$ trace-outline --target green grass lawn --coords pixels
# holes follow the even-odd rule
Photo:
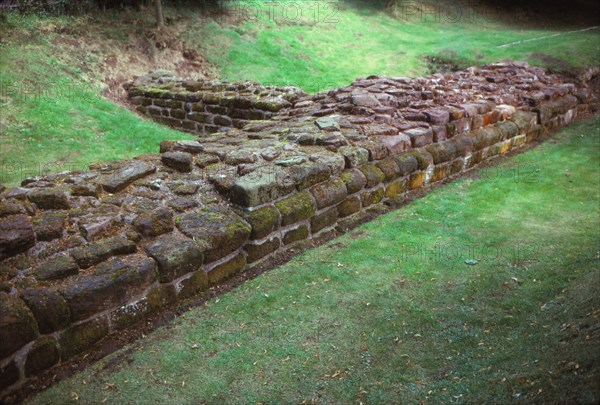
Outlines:
[[[228,18],[206,18],[196,9],[167,7],[165,11],[174,44],[181,39],[187,48],[199,50],[215,67],[222,80],[255,80],[265,84],[298,85],[312,93],[351,83],[355,78],[375,74],[416,76],[426,74],[430,68],[429,59],[435,58],[435,65],[461,67],[506,59],[519,59],[571,72],[580,72],[583,68],[598,64],[600,40],[599,30],[564,35],[498,49],[502,44],[565,32],[559,21],[550,28],[541,29],[475,16],[472,21],[455,23],[393,18],[367,1],[294,2],[301,7],[301,17],[295,17],[292,10],[282,20],[280,8],[275,9],[275,17],[270,19],[268,2],[258,1],[261,18],[246,23],[240,13],[231,12]],[[107,13],[78,18],[56,17],[20,17],[11,14],[0,19],[0,183],[15,185],[28,176],[76,168],[85,169],[90,163],[128,157],[157,150],[160,140],[189,137],[149,122],[103,98],[101,90],[112,54],[125,55],[132,52],[131,45],[149,47],[135,53],[131,63],[135,67],[135,58],[156,56],[155,67],[161,67],[160,52],[152,48],[152,14],[148,10]],[[327,4],[334,4],[338,9],[327,8]]]
[[[393,211],[319,248],[305,252],[288,263],[186,313],[167,326],[35,397],[30,404],[69,403],[264,403],[468,403],[598,403],[600,399],[600,283],[599,262],[600,118],[572,125],[537,148],[437,190],[403,208]],[[478,260],[476,265],[466,265],[465,260]]]

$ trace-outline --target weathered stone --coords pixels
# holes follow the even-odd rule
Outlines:
[[[383,143],[369,140],[365,141],[357,142],[356,145],[363,148],[368,150],[369,154],[369,160],[371,161],[383,159],[389,155],[389,150],[387,146]]]
[[[267,236],[279,227],[279,224],[281,220],[281,216],[278,210],[273,206],[266,206],[259,209],[251,211],[239,211],[239,215],[247,222],[251,225],[251,229],[250,239],[261,239]]]
[[[66,215],[60,212],[45,212],[40,217],[33,219],[33,224],[34,232],[38,241],[47,241],[62,237]]]
[[[387,182],[391,181],[395,179],[399,176],[400,171],[395,161],[392,157],[389,157],[375,163],[375,166],[382,171],[385,177],[385,181]]]
[[[84,196],[97,197],[101,194],[102,188],[99,184],[85,183],[78,183],[80,184],[75,184],[71,186],[71,195],[76,196]]]
[[[172,191],[176,194],[181,195],[192,195],[196,194],[199,188],[199,185],[194,183],[187,183],[179,185]]]
[[[393,155],[401,153],[410,149],[411,147],[411,138],[404,134],[397,134],[399,135],[392,136],[378,137],[377,140],[389,150],[389,153]]]
[[[359,167],[368,162],[369,158],[369,150],[362,148],[349,146],[340,148],[339,151],[344,157],[345,161],[345,168],[352,168]]]
[[[341,129],[339,124],[334,118],[330,117],[319,117],[315,122],[315,124],[320,130],[325,131],[338,131]]]
[[[316,215],[311,218],[311,229],[312,233],[316,233],[327,227],[334,225],[337,220],[338,216],[337,209],[336,207],[333,208]]]
[[[161,159],[162,163],[166,166],[181,172],[191,172],[193,167],[193,159],[192,154],[185,152],[167,152],[161,155]]]
[[[423,113],[427,116],[427,118],[428,122],[439,125],[444,124],[445,124],[449,121],[450,117],[449,111],[448,111],[444,109],[431,109],[433,110],[428,110]]]
[[[501,131],[503,140],[504,139],[509,139],[514,137],[518,135],[519,131],[518,127],[514,122],[510,121],[506,121],[496,124],[495,127],[497,128]]]
[[[146,237],[152,237],[173,231],[174,226],[173,221],[173,214],[166,208],[162,207],[147,213],[142,214],[134,220],[133,224],[139,233]]]
[[[360,170],[365,176],[367,181],[366,186],[367,188],[371,188],[384,181],[385,177],[384,173],[377,167],[370,164],[368,164],[361,167]]]
[[[247,255],[247,259],[248,263],[252,263],[258,260],[275,251],[280,247],[281,243],[280,239],[277,237],[273,237],[261,243],[249,243],[244,246],[244,250],[246,251]]]
[[[442,143],[432,144],[426,147],[426,149],[431,155],[433,159],[433,163],[437,165],[438,164],[446,162],[453,160],[461,155],[462,151],[461,144],[453,140]]]
[[[72,255],[79,266],[84,269],[101,262],[113,256],[133,253],[136,251],[136,247],[135,243],[127,239],[119,237],[104,239],[91,243],[86,246],[77,248],[73,250]]]
[[[13,215],[25,213],[25,208],[21,204],[13,202],[5,201],[0,201],[0,218],[11,215]]]
[[[144,247],[148,255],[155,259],[158,265],[159,281],[163,283],[171,281],[185,274],[199,270],[204,258],[204,252],[208,247],[207,243],[173,235],[164,235],[145,245]]]
[[[44,336],[37,340],[28,353],[25,363],[25,376],[29,377],[47,369],[58,363],[59,359],[59,352],[57,346],[57,342],[55,338],[51,336]]]
[[[248,174],[235,179],[231,192],[231,198],[233,202],[246,207],[252,207],[272,201],[282,197],[290,193],[295,189],[293,180],[287,172],[276,166],[268,166],[256,170]]]
[[[125,257],[115,257],[97,266],[96,270],[92,275],[84,277],[73,284],[66,287],[61,290],[69,306],[72,320],[76,321],[85,319],[92,315],[122,304],[148,287],[156,278],[156,263],[151,259],[142,255],[134,255]]]
[[[365,208],[378,203],[382,200],[385,192],[385,188],[381,187],[371,191],[367,191],[363,192],[361,196],[362,204],[363,208]]]
[[[183,212],[200,206],[198,201],[188,198],[181,197],[177,197],[168,201],[167,205],[174,210],[178,212]]]
[[[70,257],[61,255],[54,258],[37,267],[33,272],[37,280],[53,280],[62,279],[72,275],[77,275],[79,270],[79,269],[75,261]]]
[[[290,175],[293,182],[298,190],[302,190],[326,180],[331,177],[332,173],[331,167],[325,163],[321,162],[306,162],[289,168]]]
[[[35,244],[35,240],[33,228],[29,217],[22,215],[15,215],[0,219],[0,260],[10,257],[22,252],[26,251]]]
[[[437,143],[445,141],[447,138],[447,131],[446,126],[441,125],[437,125],[432,127],[433,135],[433,141]]]
[[[312,187],[310,191],[314,197],[318,209],[324,208],[338,203],[344,200],[347,195],[347,191],[345,183],[341,178],[335,178],[328,181],[324,182]]]
[[[419,172],[412,174],[409,179],[409,188],[412,190],[422,187],[424,183],[425,179],[425,174],[422,172]]]
[[[220,160],[218,156],[210,154],[201,154],[197,156],[196,157],[196,165],[201,168],[204,168],[213,164],[216,164],[220,162]]]
[[[284,245],[287,245],[308,238],[309,233],[308,226],[304,224],[301,225],[284,233],[283,241]]]
[[[415,148],[421,147],[433,143],[433,132],[431,128],[424,128],[418,127],[420,128],[415,128],[405,131],[404,134],[408,136],[411,140],[412,146]]]
[[[203,241],[209,244],[205,253],[205,263],[210,263],[223,257],[233,252],[243,245],[249,238],[251,230],[251,226],[231,210],[217,206],[213,206],[197,211],[182,215],[176,219],[176,225],[183,234],[198,241]]]
[[[350,170],[347,170],[342,173],[341,177],[345,184],[348,194],[352,194],[364,188],[367,184],[367,180],[364,174],[359,170],[354,169]]]
[[[208,286],[208,276],[206,272],[202,270],[198,270],[189,277],[185,279],[180,281],[180,289],[178,294],[178,298],[182,299],[194,296],[203,291],[207,290]]]
[[[106,316],[103,316],[84,323],[73,326],[63,332],[59,338],[59,343],[61,358],[64,360],[71,358],[76,355],[89,348],[95,343],[107,335],[109,331],[108,320]]]
[[[40,333],[47,334],[62,329],[68,325],[70,320],[69,309],[65,300],[57,291],[45,288],[30,288],[22,292],[21,297],[34,315],[38,325]]]
[[[274,162],[276,165],[284,167],[289,167],[297,165],[304,163],[308,161],[307,157],[300,155],[296,155],[298,156],[292,156],[279,159]]]
[[[422,149],[418,150],[414,150],[409,153],[414,156],[416,159],[418,163],[419,167],[420,170],[424,170],[428,168],[433,162],[433,158],[426,150]]]
[[[242,271],[246,265],[246,258],[244,254],[239,253],[231,259],[225,262],[214,267],[208,271],[208,277],[209,285],[214,285],[227,278]]]
[[[91,216],[87,218],[83,218],[79,223],[79,228],[83,236],[89,241],[93,240],[107,231],[116,223],[121,222],[121,217],[117,215],[113,216],[100,215],[98,216]]]
[[[224,162],[230,165],[238,165],[246,163],[253,163],[257,161],[257,155],[249,151],[241,149],[243,150],[237,150],[231,151],[225,156]]]
[[[388,198],[392,199],[398,197],[404,190],[404,181],[402,180],[398,180],[394,182],[385,187],[385,197]]]
[[[102,175],[95,181],[102,186],[104,190],[110,193],[115,193],[121,191],[134,181],[146,176],[156,171],[156,168],[153,164],[139,160],[135,160],[122,167],[111,174]]]
[[[375,96],[369,94],[365,92],[356,92],[352,94],[351,99],[353,104],[358,107],[371,107],[369,108],[378,107],[381,105]]]
[[[357,196],[351,196],[337,206],[338,214],[340,218],[348,216],[360,211],[361,207],[361,199]]]
[[[36,204],[36,206],[42,209],[69,209],[70,207],[67,196],[64,190],[60,188],[41,188],[32,190],[27,194],[27,198],[32,202]]]
[[[419,169],[419,163],[416,158],[413,154],[404,154],[393,157],[398,167],[400,176],[404,176],[413,173]]]
[[[284,226],[290,225],[299,221],[307,219],[315,214],[315,208],[309,192],[304,190],[275,203],[275,205],[281,214],[282,224]]]
[[[173,151],[188,152],[186,153],[196,154],[201,153],[204,149],[203,145],[198,141],[192,141],[185,140],[181,141],[176,141],[172,148]]]
[[[13,353],[38,336],[38,329],[37,324],[31,312],[24,302],[16,297],[0,292],[0,330],[2,335],[0,341],[0,358],[4,358]]]

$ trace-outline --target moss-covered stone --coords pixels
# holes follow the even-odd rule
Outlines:
[[[299,221],[307,219],[311,217],[315,214],[315,208],[311,198],[311,194],[306,190],[297,193],[280,201],[275,204],[281,215],[283,226],[290,225]]]
[[[361,199],[357,196],[352,196],[347,198],[344,202],[340,203],[337,207],[339,217],[342,218],[353,214],[361,210]]]
[[[55,187],[53,188],[46,188],[34,189],[27,194],[28,199],[42,209],[69,209],[70,205],[64,189]]]
[[[205,250],[208,249],[208,243],[201,241],[197,241],[183,237],[174,235],[164,235],[144,245],[147,254],[153,258],[158,264],[159,281],[162,283],[170,282],[185,274],[197,271],[203,263]]]
[[[284,234],[283,243],[286,245],[302,240],[307,239],[309,234],[308,226],[304,224],[288,231]]]
[[[30,309],[35,317],[37,321],[40,332],[46,334],[65,328],[69,324],[70,318],[68,305],[60,293],[53,290],[45,288],[31,288],[22,292],[21,297]]]
[[[298,190],[302,190],[331,178],[332,172],[331,167],[325,163],[321,162],[307,162],[298,165],[290,166],[289,171],[290,175],[294,184]]]
[[[400,170],[396,162],[392,157],[389,157],[375,163],[375,166],[380,169],[383,173],[385,177],[385,181],[387,182],[391,181],[395,179],[399,176]]]
[[[369,159],[369,152],[367,149],[358,147],[350,146],[340,147],[339,152],[344,156],[346,168],[357,168],[367,163]]]
[[[248,263],[254,262],[275,251],[280,247],[281,243],[280,239],[277,237],[273,237],[261,243],[248,243],[244,246],[244,250],[247,252],[247,259]]]
[[[426,149],[431,155],[433,159],[433,163],[437,165],[438,164],[450,161],[460,156],[463,151],[460,143],[454,140],[450,140],[442,143],[432,144],[427,146]]]
[[[347,170],[342,173],[341,177],[345,184],[348,194],[352,194],[357,192],[363,189],[366,185],[367,181],[365,176],[360,170],[354,169],[350,169],[352,170]]]
[[[424,170],[428,168],[433,162],[433,158],[427,151],[423,149],[418,149],[420,150],[413,150],[409,152],[411,155],[415,157],[418,163],[418,167],[420,170]]]
[[[38,334],[38,327],[33,315],[23,301],[16,297],[0,291],[0,329],[1,333],[0,346],[0,358],[4,358],[11,354],[36,338]]]
[[[203,291],[207,290],[208,286],[208,277],[205,271],[201,270],[198,270],[189,277],[185,279],[180,282],[180,289],[177,297],[182,299],[187,298],[194,296]]]
[[[249,238],[251,231],[251,226],[236,214],[232,209],[221,206],[213,205],[198,211],[182,215],[176,219],[176,225],[183,234],[197,241],[204,241],[208,246],[205,252],[204,262],[209,263],[222,258],[240,248]]]
[[[164,284],[152,289],[148,293],[146,297],[148,304],[148,308],[150,312],[154,312],[166,307],[176,302],[177,294],[174,286],[170,284]]]
[[[113,238],[103,239],[83,247],[77,248],[71,253],[79,266],[84,269],[101,262],[113,256],[134,253],[136,250],[136,244],[128,239],[117,237]]]
[[[385,193],[385,197],[388,198],[395,198],[399,195],[404,191],[404,183],[406,183],[402,180],[397,180],[386,186]]]
[[[51,259],[34,269],[34,276],[39,280],[55,280],[78,274],[79,269],[75,261],[70,257],[61,255]]]
[[[244,254],[240,252],[231,259],[225,262],[214,267],[208,271],[208,275],[209,285],[214,285],[225,279],[230,277],[240,272],[245,268],[246,262],[246,258]]]
[[[448,166],[445,165],[435,166],[431,179],[431,182],[436,182],[442,180],[447,176]]]
[[[316,215],[311,218],[311,229],[312,233],[316,233],[327,227],[334,225],[338,218],[337,207],[335,207]]]
[[[393,157],[398,167],[399,171],[399,176],[403,176],[408,175],[413,173],[419,169],[419,163],[417,159],[414,154],[404,153]]]
[[[425,179],[425,173],[423,172],[419,172],[412,174],[409,179],[409,189],[412,190],[417,189],[423,186]]]
[[[35,238],[33,228],[28,216],[19,214],[0,219],[0,260],[16,255],[29,249],[35,244]]]
[[[318,209],[328,207],[343,201],[347,195],[347,191],[345,183],[341,178],[334,178],[319,184],[312,187],[310,190],[315,199],[316,204]]]
[[[367,188],[371,188],[384,181],[385,179],[385,175],[376,165],[368,164],[361,167],[360,170],[365,176],[367,181],[366,186]]]
[[[267,236],[279,227],[279,225],[281,218],[279,211],[273,205],[268,206],[252,211],[239,210],[238,212],[241,217],[250,224],[251,228],[252,228],[250,236],[251,239],[260,239]]]
[[[164,207],[162,207],[146,213],[143,213],[133,220],[133,225],[140,234],[146,237],[152,237],[161,235],[172,231],[174,227],[173,219],[173,215],[171,211]]]
[[[378,203],[382,201],[385,191],[386,190],[382,187],[378,188],[378,189],[370,191],[366,191],[361,195],[362,205],[365,208]]]
[[[61,292],[68,303],[72,320],[76,321],[85,319],[95,314],[121,305],[142,292],[156,280],[156,262],[143,254],[127,256],[123,258],[115,257],[97,266],[95,272],[78,280],[74,283],[62,288]]]
[[[69,359],[85,350],[90,348],[95,343],[104,337],[109,333],[108,319],[106,315],[71,327],[60,334],[59,341],[60,353],[63,360]]]
[[[58,363],[59,359],[59,352],[57,346],[57,342],[55,338],[51,336],[45,336],[38,339],[28,353],[25,363],[25,376],[29,377],[47,369]]]

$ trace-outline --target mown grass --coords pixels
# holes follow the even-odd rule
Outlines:
[[[600,399],[600,327],[599,216],[600,118],[570,126],[537,148],[436,191],[295,259],[185,314],[158,331],[33,398],[30,404],[79,403],[345,403],[512,403],[597,403]],[[467,265],[464,260],[478,260],[476,265]]]

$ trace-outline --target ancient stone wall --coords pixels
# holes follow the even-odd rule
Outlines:
[[[307,94],[301,89],[296,87],[264,86],[252,82],[236,83],[217,82],[206,80],[200,81],[173,77],[168,73],[157,72],[138,78],[128,89],[129,99],[136,111],[162,124],[184,131],[195,133],[212,133],[242,127],[252,121],[269,119],[282,109],[291,106],[291,102]]]
[[[526,64],[511,63],[415,79],[375,76],[358,80],[348,87],[292,100],[270,120],[255,121],[239,129],[203,135],[198,141],[164,141],[158,154],[91,166],[89,171],[50,175],[24,181],[21,187],[0,190],[0,388],[6,394],[40,372],[76,356],[107,335],[183,299],[201,294],[229,277],[270,262],[273,258],[306,248],[310,241],[330,238],[424,190],[461,175],[491,160],[543,138],[549,130],[565,125],[589,107],[589,91]],[[190,103],[187,90],[176,93],[172,88],[160,100]],[[139,87],[133,87],[132,97],[141,97]]]

